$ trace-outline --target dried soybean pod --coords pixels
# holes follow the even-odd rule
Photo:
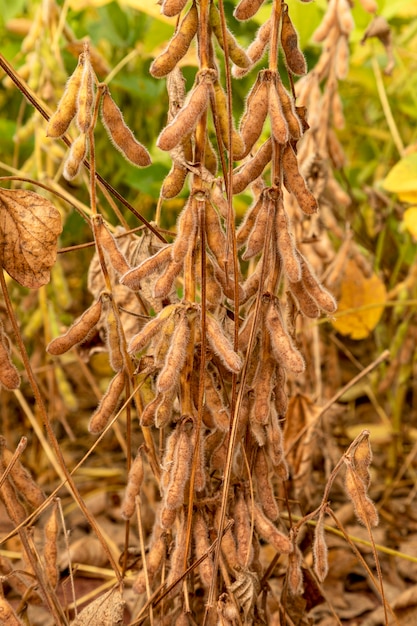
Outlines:
[[[106,342],[109,354],[109,359],[112,369],[117,372],[121,371],[125,365],[125,361],[123,351],[124,335],[123,337],[119,316],[115,313],[112,302],[109,300],[105,319],[106,331]]]
[[[273,204],[264,196],[263,200],[254,225],[248,237],[245,253],[241,256],[243,260],[248,260],[262,251],[265,245],[266,233],[270,211],[274,209]]]
[[[303,255],[297,251],[300,260],[302,273],[302,281],[305,288],[317,303],[321,309],[330,314],[335,312],[337,308],[337,304],[336,301],[329,291],[328,291],[320,284],[311,267]]]
[[[170,391],[175,386],[179,379],[186,357],[186,351],[190,335],[190,331],[187,316],[184,310],[181,310],[178,316],[168,352],[167,353],[164,365],[158,377],[156,384],[158,392],[163,393]]]
[[[240,1],[234,11],[233,14],[235,18],[241,21],[247,20],[254,16],[261,6],[265,0],[240,0]]]
[[[144,408],[140,416],[140,425],[143,427],[150,427],[154,424],[156,411],[159,404],[162,400],[162,394],[157,394]]]
[[[366,489],[368,489],[370,484],[371,479],[369,469],[372,459],[372,452],[369,439],[369,431],[365,430],[362,434],[363,435],[353,451],[352,458],[352,464],[358,476],[364,484]]]
[[[207,523],[202,514],[197,511],[193,516],[193,532],[196,558],[198,559],[208,552],[210,545]],[[204,587],[209,588],[214,574],[212,555],[208,553],[208,556],[202,561],[198,567],[198,569],[201,581]]]
[[[126,125],[122,114],[119,108],[114,101],[107,86],[103,86],[102,97],[101,115],[103,124],[112,143],[119,150],[123,156],[133,164],[139,167],[145,167],[150,165],[151,161],[149,153],[143,145],[137,141],[132,132]]]
[[[79,171],[81,165],[87,153],[88,139],[86,134],[83,133],[78,135],[71,145],[70,151],[65,161],[63,173],[64,178],[69,181],[75,178]]]
[[[8,337],[4,331],[0,321],[0,384],[9,390],[17,389],[20,384],[20,376],[16,367],[12,362],[10,354],[10,342]]]
[[[277,202],[275,214],[275,224],[278,250],[281,258],[284,272],[291,283],[298,283],[301,279],[301,266],[295,250],[295,246],[292,233],[290,229],[289,219],[283,203],[281,194]]]
[[[58,582],[58,569],[57,565],[58,549],[57,543],[58,531],[58,509],[56,503],[55,503],[48,519],[45,524],[44,533],[45,537],[45,541],[43,549],[43,553],[45,561],[45,573],[52,588],[55,589]]]
[[[183,267],[183,261],[178,262],[171,260],[167,267],[165,271],[158,279],[155,283],[153,293],[154,298],[164,298],[168,296],[172,290],[174,281],[181,271]]]
[[[289,70],[297,75],[302,75],[307,73],[307,67],[305,58],[298,46],[298,36],[296,31],[289,16],[288,9],[288,5],[284,3],[282,13],[281,42]]]
[[[77,96],[77,109],[76,122],[79,129],[82,133],[87,133],[90,129],[92,123],[93,115],[94,87],[94,75],[90,60],[90,56],[88,50],[84,54],[84,65],[80,85]]]
[[[213,260],[213,264],[214,272],[215,277],[221,286],[226,297],[233,301],[234,298],[234,289],[235,283],[228,274],[226,277],[225,271]],[[238,282],[238,290],[239,302],[241,302],[245,295],[242,286]]]
[[[223,143],[226,149],[229,149],[229,124],[226,95],[220,82],[217,79],[214,83],[214,108],[212,103],[213,108],[219,124],[219,128]],[[242,138],[236,130],[232,127],[232,150],[231,150],[233,158],[236,158],[244,152],[245,146]]]
[[[213,176],[217,175],[218,167],[218,161],[217,154],[209,137],[206,137],[204,157],[204,166],[207,171]]]
[[[299,595],[303,593],[303,576],[301,567],[302,559],[302,554],[299,548],[294,543],[293,547],[293,551],[289,554],[288,558],[287,577],[288,586],[290,593],[294,596]]]
[[[265,141],[253,157],[244,164],[237,172],[233,174],[232,187],[233,194],[235,195],[241,192],[262,173],[267,164],[271,161],[272,155],[272,142],[270,138]]]
[[[130,519],[133,515],[135,511],[135,498],[140,494],[140,490],[144,479],[144,468],[141,448],[140,447],[129,471],[127,483],[125,492],[121,507],[121,515],[126,520]]]
[[[214,204],[217,208],[221,216],[225,219],[227,219],[229,211],[228,203],[223,194],[222,185],[221,179],[217,179],[214,183],[211,189],[211,198]]]
[[[349,36],[355,25],[354,22],[351,11],[351,7],[348,0],[338,0],[337,13],[337,19],[340,29],[344,35]]]
[[[162,428],[170,422],[173,411],[173,407],[176,396],[176,391],[175,387],[163,394],[160,394],[161,401],[157,405],[155,413],[155,426],[158,428]]]
[[[189,431],[190,427],[190,422],[186,421],[177,426],[180,430],[171,468],[169,482],[163,499],[165,507],[170,510],[175,510],[183,504],[184,500],[184,494],[185,486],[188,480],[190,472],[193,452],[191,444],[191,439]]]
[[[351,464],[346,458],[345,461],[346,465],[345,486],[347,494],[354,506],[355,512],[358,519],[363,525],[374,527],[378,525],[379,519],[377,510],[374,504],[367,494],[367,488]]]
[[[247,50],[247,53],[253,65],[260,61],[270,41],[272,21],[270,17],[258,30],[254,40],[249,46]],[[234,65],[232,68],[232,75],[236,78],[240,78],[247,74],[250,68],[243,69]]]
[[[188,171],[187,169],[178,163],[175,160],[170,171],[163,181],[161,189],[161,197],[165,199],[169,199],[173,198],[178,195],[181,191],[184,185]]]
[[[251,62],[245,51],[237,42],[235,38],[227,28],[226,34],[227,44],[227,51],[229,56],[233,63],[239,67],[246,68],[250,67]],[[210,25],[219,44],[222,49],[225,50],[225,45],[221,23],[219,10],[214,3],[211,3],[209,17]]]
[[[175,241],[172,246],[171,251],[171,257],[174,262],[179,262],[183,261],[191,242],[194,238],[197,225],[197,209],[195,201],[192,197],[189,197],[182,211],[177,220],[177,233]]]
[[[128,352],[138,352],[149,343],[154,336],[162,327],[162,326],[170,316],[175,309],[177,305],[168,305],[155,317],[151,318],[137,334],[131,338],[128,347]]]
[[[233,514],[234,522],[234,531],[236,542],[238,564],[242,567],[246,567],[251,564],[253,557],[251,518],[247,503],[243,494],[242,489],[238,489],[234,502]]]
[[[157,253],[146,259],[136,267],[123,274],[120,279],[120,283],[135,291],[140,289],[140,282],[146,277],[165,265],[170,261],[172,245],[170,244],[162,247]]]
[[[260,536],[277,550],[280,554],[291,554],[293,547],[289,538],[277,530],[275,526],[262,512],[259,505],[255,502],[254,507],[254,513],[255,527]]]
[[[324,16],[322,19],[320,24],[313,34],[313,40],[318,43],[324,40],[333,28],[333,27],[337,25],[337,20],[338,0],[329,0],[328,6]]]
[[[226,262],[227,243],[225,234],[221,226],[220,219],[216,211],[210,202],[208,200],[205,204],[205,217],[206,239],[208,246],[213,253],[220,267],[224,270]]]
[[[247,210],[243,219],[236,232],[236,240],[238,248],[244,245],[248,237],[256,222],[259,213],[262,208],[265,198],[265,191],[263,190],[258,197],[254,202]]]
[[[275,410],[276,403],[272,406],[269,423],[267,426],[267,442],[268,455],[275,472],[281,480],[287,480],[289,474],[288,467],[285,460],[285,454],[283,444],[283,435],[280,424],[279,419],[285,416],[286,412],[286,407],[283,413],[280,406]],[[277,381],[280,377],[285,379],[285,371],[283,368],[277,367]],[[285,403],[287,403],[285,390],[282,386],[281,389],[285,395]],[[276,394],[278,390],[276,384],[275,389]]]
[[[68,81],[61,99],[58,104],[56,111],[49,120],[46,131],[47,136],[54,138],[58,138],[63,136],[77,112],[77,98],[83,73],[85,58],[84,52],[79,57],[77,66]]]
[[[131,269],[124,255],[119,248],[115,238],[110,232],[105,224],[101,215],[98,215],[95,220],[95,235],[99,243],[107,254],[112,266],[119,274],[123,275]]]
[[[314,564],[314,570],[319,581],[323,582],[327,575],[329,567],[328,560],[328,550],[325,538],[324,525],[324,515],[321,511],[314,532],[313,550]]]
[[[314,196],[308,188],[305,180],[299,170],[298,165],[297,158],[291,145],[287,143],[282,152],[282,160],[284,171],[284,180],[286,185],[289,190],[295,197],[301,209],[305,214],[310,215],[316,213],[318,209],[318,205]]]
[[[267,356],[269,349],[269,340],[268,343],[268,349],[263,351],[257,369],[254,380],[252,385],[254,397],[251,412],[251,419],[265,425],[268,423],[270,413],[271,397],[274,384],[275,363],[275,359]]]
[[[223,556],[231,571],[234,571],[238,564],[237,552],[235,540],[231,528],[229,528],[226,533],[224,533],[221,539],[221,548]],[[219,532],[220,520],[220,509],[221,508],[217,507],[215,514],[214,524],[217,532]],[[225,523],[227,524],[228,521],[226,517]]]
[[[297,114],[292,97],[290,95],[282,83],[280,77],[276,73],[276,80],[275,82],[283,114],[287,122],[290,135],[294,140],[300,139],[303,133],[302,125],[300,119]]]
[[[260,136],[268,111],[268,103],[269,81],[265,80],[267,70],[262,70],[259,74],[250,92],[246,101],[245,111],[240,122],[239,130],[245,147],[241,154],[235,156],[239,160],[247,156]]]
[[[209,256],[207,254],[206,259],[206,299],[209,304],[213,307],[217,307],[221,303],[223,294],[220,284],[216,278],[214,269],[213,264]]]
[[[102,311],[102,299],[101,297],[89,307],[79,319],[75,321],[65,334],[51,341],[48,345],[46,349],[50,354],[56,356],[64,353],[74,346],[85,341],[90,333],[99,321]]]
[[[178,15],[183,9],[187,3],[188,0],[163,0],[162,4],[161,11],[164,15],[168,17],[172,17]]]
[[[88,430],[92,434],[98,434],[104,430],[110,419],[116,411],[120,398],[125,386],[126,379],[124,371],[119,371],[111,381],[108,388],[101,401],[98,407],[90,419]]]
[[[157,145],[161,150],[170,151],[178,145],[185,135],[191,133],[201,116],[207,108],[209,100],[209,82],[214,70],[205,70],[199,77],[199,82],[193,89],[184,105],[179,111],[172,121],[161,131],[157,141]]]
[[[45,501],[46,497],[44,492],[36,483],[29,472],[18,459],[11,467],[9,476],[10,476],[14,485],[21,496],[35,509],[41,506]],[[2,460],[5,466],[7,466],[11,463],[14,454],[3,445],[0,446]]]
[[[289,136],[289,128],[285,117],[283,113],[280,100],[276,86],[275,81],[270,81],[269,86],[268,102],[269,104],[269,112],[272,134],[276,141],[281,144],[287,143]]]
[[[149,584],[152,584],[155,577],[161,567],[166,554],[166,540],[165,535],[160,528],[159,535],[155,538],[153,540],[150,546],[146,559],[146,570]],[[133,590],[139,594],[144,594],[146,591],[146,583],[145,570],[141,569],[133,584]]]
[[[290,282],[289,287],[291,293],[296,300],[302,313],[307,317],[313,319],[320,317],[320,310],[316,302],[305,288],[302,281],[297,282]]]
[[[271,343],[273,352],[278,361],[287,369],[294,373],[302,373],[305,369],[305,363],[303,358],[298,350],[294,345],[285,327],[276,302],[271,302],[266,313],[266,325],[271,337]]]
[[[257,452],[254,467],[254,474],[256,479],[258,499],[266,516],[271,520],[274,521],[279,517],[279,509],[275,497],[268,463],[268,459],[265,451],[265,447],[260,447]]]
[[[171,72],[177,64],[185,55],[188,50],[192,40],[197,33],[198,23],[198,11],[195,3],[193,3],[190,9],[184,17],[165,50],[159,55],[155,59],[151,65],[149,70],[152,76],[156,78],[162,78]]]
[[[235,373],[239,372],[242,366],[242,359],[233,349],[232,345],[216,318],[209,313],[206,317],[206,323],[207,337],[210,345],[213,350],[220,358],[222,362],[228,370]]]
[[[348,36],[344,35],[339,38],[337,45],[335,63],[335,70],[336,76],[338,80],[342,80],[346,79],[349,69],[349,51]]]
[[[24,622],[20,620],[20,619],[17,615],[12,607],[6,599],[0,594],[0,617],[2,624],[7,624],[7,626],[24,626]]]

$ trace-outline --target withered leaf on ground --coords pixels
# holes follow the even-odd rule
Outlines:
[[[37,288],[49,282],[50,278],[50,271],[55,262],[57,251],[57,239],[62,230],[61,218],[59,212],[50,201],[34,192],[25,190],[8,190],[0,187],[0,263],[10,276],[24,287]]]

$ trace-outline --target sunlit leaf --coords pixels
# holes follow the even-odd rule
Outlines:
[[[417,153],[413,153],[398,161],[389,172],[385,179],[381,182],[385,190],[396,193],[401,201],[408,202],[417,203]]]
[[[10,276],[23,286],[30,288],[37,288],[49,282],[50,278],[50,271],[55,262],[57,250],[57,239],[62,230],[61,218],[59,212],[49,200],[33,192],[24,190],[9,190],[0,188],[0,263]]]
[[[365,276],[354,260],[348,260],[341,286],[341,292],[338,302],[338,315],[332,322],[335,329],[342,334],[357,340],[366,338],[377,325],[382,315],[386,298],[386,289],[384,284],[375,273],[369,279]]]
[[[417,206],[412,206],[405,211],[403,217],[404,224],[405,228],[409,231],[412,236],[414,240],[417,240]]]

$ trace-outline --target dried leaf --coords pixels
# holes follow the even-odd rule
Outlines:
[[[38,288],[50,281],[50,271],[55,262],[57,250],[57,239],[62,230],[61,218],[59,212],[49,200],[31,191],[23,190],[8,190],[0,187],[0,263],[10,276],[23,286],[30,288]]]
[[[372,274],[369,278],[365,277],[355,261],[351,258],[346,264],[341,287],[341,292],[338,302],[338,309],[341,316],[332,320],[333,327],[342,334],[357,340],[365,338],[372,332],[378,323],[383,313],[387,295],[385,285],[376,274]],[[344,316],[343,311],[349,311]]]
[[[71,626],[90,626],[93,624],[99,624],[103,626],[120,626],[124,623],[123,616],[125,603],[119,590],[116,589],[98,597],[79,613],[75,620],[71,621]]]

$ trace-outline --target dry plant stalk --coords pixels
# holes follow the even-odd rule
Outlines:
[[[129,456],[140,425],[143,442],[129,470],[121,513],[128,525],[153,526],[144,548],[141,534],[142,569],[134,575],[133,592],[147,595],[150,620],[166,618],[171,623],[197,622],[207,606],[208,623],[251,623],[263,610],[259,596],[265,570],[259,555],[261,542],[267,542],[286,564],[288,589],[295,596],[302,593],[302,555],[296,543],[296,533],[280,516],[279,496],[291,479],[283,441],[282,424],[288,409],[288,387],[307,388],[311,366],[303,357],[298,342],[299,321],[336,311],[336,301],[316,275],[316,267],[301,250],[301,225],[306,218],[313,220],[327,194],[339,189],[328,162],[341,165],[345,157],[331,125],[342,126],[343,113],[335,84],[347,74],[352,19],[348,0],[332,0],[314,39],[327,43],[317,69],[309,74],[290,13],[291,5],[274,0],[270,15],[245,51],[228,27],[222,2],[167,0],[160,1],[162,15],[178,18],[172,38],[150,67],[151,77],[167,80],[169,103],[167,122],[155,144],[171,157],[172,167],[161,186],[160,207],[180,193],[188,176],[189,189],[181,201],[172,242],[148,248],[150,253],[136,256],[126,253],[98,210],[95,168],[90,172],[91,222],[105,289],[63,335],[48,343],[47,352],[56,357],[87,340],[93,330],[105,328],[109,363],[115,373],[88,425],[92,436],[104,431],[126,395]],[[94,125],[99,111],[110,140],[126,159],[140,168],[152,163],[147,149],[133,136],[107,85],[97,80],[90,50],[86,45],[46,131],[50,137],[61,137],[74,119],[79,130],[64,164],[64,177],[74,179],[89,151],[94,156]],[[346,456],[346,490],[361,521],[371,528],[379,519],[368,494],[371,453],[366,436]],[[23,470],[16,463],[0,492],[12,521],[24,522],[26,513],[15,492],[34,507],[43,503],[43,494],[28,494],[29,479],[22,482]],[[269,54],[247,94],[243,115],[236,130],[230,105],[230,74],[240,78],[259,63],[268,49]],[[55,508],[45,527],[45,565],[51,587],[56,587],[56,542],[58,529]],[[318,519],[313,546],[315,570],[320,581],[326,577],[328,566],[322,507],[314,514]],[[19,383],[19,375],[11,361],[7,336],[0,326],[0,383],[13,390]],[[130,293],[140,319],[136,330],[125,340],[120,286]],[[188,95],[179,65],[196,39],[198,68]],[[233,14],[239,20],[250,20],[263,4],[262,0],[239,0]],[[235,231],[234,197],[245,191],[253,200]],[[135,519],[143,515],[142,498],[149,507],[150,484],[159,495],[150,519]],[[7,465],[7,453],[3,450],[2,465]],[[224,531],[228,519],[234,526]]]

